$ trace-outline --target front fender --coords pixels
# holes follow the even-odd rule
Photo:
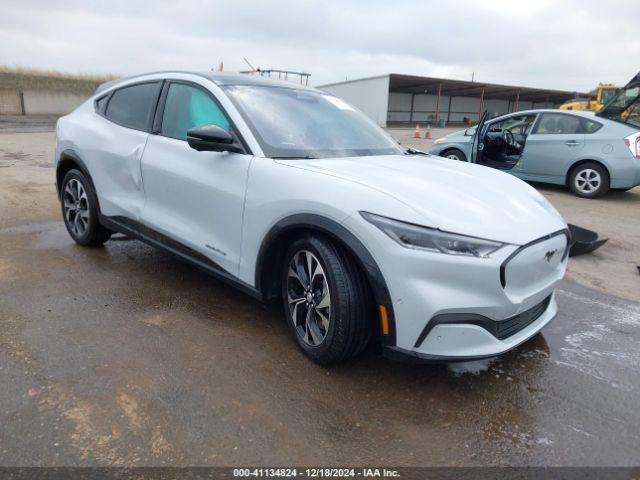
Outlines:
[[[269,266],[269,262],[275,260],[274,249],[280,239],[285,238],[287,233],[296,230],[303,230],[319,232],[330,238],[347,250],[356,260],[365,274],[372,291],[377,307],[382,306],[386,308],[389,325],[389,334],[383,337],[383,345],[395,345],[395,318],[393,312],[393,306],[387,285],[380,269],[373,257],[361,241],[349,230],[343,225],[331,219],[320,215],[307,213],[299,213],[290,215],[278,221],[269,231],[262,241],[257,257],[255,275],[255,281],[256,289],[261,292],[266,288],[263,284],[263,275],[266,270],[272,270]]]

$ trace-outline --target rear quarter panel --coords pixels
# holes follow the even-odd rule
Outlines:
[[[135,219],[139,218],[144,201],[141,171],[138,158],[141,155],[148,133],[119,126],[94,112],[93,97],[70,114],[60,119],[57,124],[56,165],[64,151],[69,150],[82,160],[90,175],[99,198],[101,211],[106,215],[122,215]]]
[[[585,134],[585,147],[582,151],[580,157],[567,168],[565,172],[566,179],[571,169],[576,163],[586,160],[596,161],[604,165],[609,172],[611,183],[611,188],[629,188],[640,184],[640,160],[633,157],[629,149],[624,142],[624,138],[635,131],[624,125],[598,119],[604,126],[594,134]]]

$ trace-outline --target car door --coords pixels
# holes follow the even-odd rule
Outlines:
[[[162,82],[154,81],[124,86],[115,90],[101,99],[105,104],[99,104],[97,113],[103,117],[100,121],[99,135],[95,138],[90,148],[92,152],[87,159],[92,173],[92,178],[98,194],[102,213],[108,216],[121,216],[138,220],[144,205],[144,193],[140,163],[150,132]]]
[[[238,138],[232,123],[212,93],[200,85],[179,81],[169,81],[164,86],[154,128],[155,134],[150,136],[142,160],[142,167],[146,196],[146,201],[143,212],[143,221],[145,225],[177,241],[211,260],[219,270],[237,276],[239,266],[242,220],[248,171],[253,156],[243,153],[196,151],[186,141],[188,128],[208,124],[213,124],[225,129]]]
[[[537,120],[532,132],[527,139],[520,162],[520,170],[526,178],[545,180],[556,180],[563,179],[568,167],[579,155],[585,144],[585,136],[582,122],[580,117],[566,113],[544,112]]]
[[[471,152],[470,163],[477,163],[484,147],[483,141],[483,137],[484,133],[483,131],[488,114],[488,111],[485,110],[481,116],[478,125],[477,125],[473,136],[471,140]]]

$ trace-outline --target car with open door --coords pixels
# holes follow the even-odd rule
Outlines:
[[[589,198],[600,197],[611,189],[628,190],[640,184],[640,111],[639,101],[640,75],[634,78],[613,100],[598,113],[578,111],[564,111],[549,109],[521,111],[489,120],[483,115],[478,125],[436,140],[430,153],[454,160],[468,161],[507,172],[527,181],[566,185],[578,196]]]

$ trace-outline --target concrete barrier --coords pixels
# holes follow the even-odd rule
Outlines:
[[[63,115],[70,112],[92,95],[98,85],[112,78],[91,78],[68,76],[57,74],[4,70],[0,70],[0,115],[41,114]]]
[[[87,99],[90,95],[70,92],[27,90],[23,92],[24,98],[24,104],[25,114],[66,114],[72,111],[79,105]]]
[[[21,101],[20,94],[17,90],[0,90],[0,114],[10,114],[14,115],[19,114],[24,114]]]

